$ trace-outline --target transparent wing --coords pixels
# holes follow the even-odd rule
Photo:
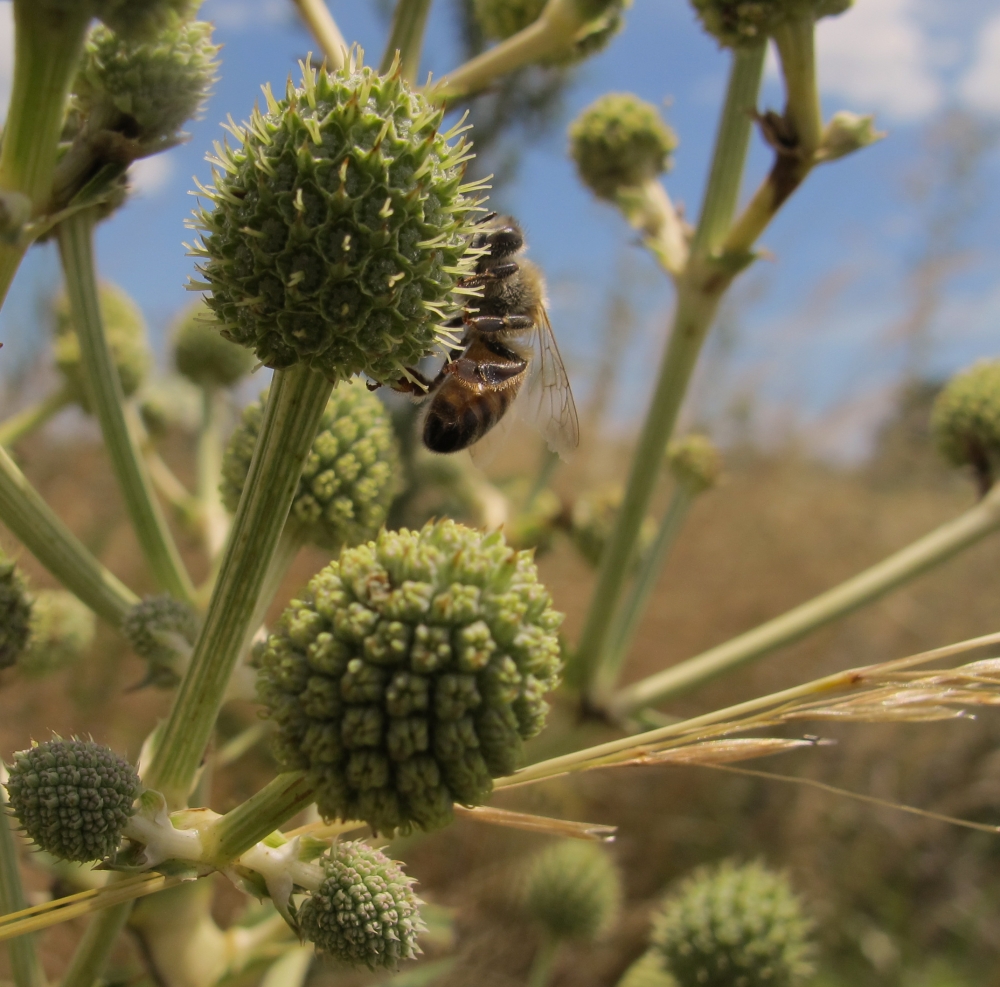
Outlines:
[[[566,371],[561,357],[547,312],[541,307],[533,342],[536,351],[526,386],[526,391],[516,403],[519,416],[533,425],[541,432],[551,450],[565,458],[579,445],[579,425],[577,412]]]
[[[497,424],[478,441],[467,448],[474,464],[481,470],[485,470],[492,465],[503,448],[507,443],[513,424],[513,414],[508,414],[503,416]]]

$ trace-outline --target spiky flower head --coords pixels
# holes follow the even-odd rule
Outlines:
[[[298,922],[303,935],[315,945],[319,952],[348,965],[395,969],[400,961],[413,958],[421,952],[416,938],[426,928],[419,915],[420,900],[413,889],[414,879],[406,875],[400,864],[361,840],[336,843],[321,861],[327,875],[318,890],[307,896],[298,911]]]
[[[364,541],[374,536],[384,522],[398,483],[399,465],[398,444],[382,402],[360,381],[342,383],[334,389],[320,422],[320,426],[302,472],[288,519],[298,526],[302,539],[325,548],[334,549]],[[234,513],[241,497],[263,417],[265,400],[265,395],[244,410],[241,422],[228,443],[223,460],[220,490],[226,508]]]
[[[670,157],[677,145],[677,139],[673,131],[663,120],[655,106],[630,93],[610,93],[601,97],[581,112],[569,127],[570,151],[582,181],[599,197],[611,199],[621,188],[639,187],[670,168]]]
[[[149,36],[159,30],[175,18],[190,18],[200,5],[201,0],[90,0],[94,9],[94,14],[108,26],[124,36],[140,38]],[[67,0],[46,0],[46,2],[58,4],[67,2]],[[78,4],[81,0],[68,0]]]
[[[0,670],[13,666],[24,651],[30,638],[32,606],[23,578],[14,562],[0,554]]]
[[[667,459],[669,467],[676,480],[696,493],[709,489],[716,484],[722,469],[722,461],[718,450],[708,437],[697,434],[691,434],[670,442],[667,452]]]
[[[72,593],[59,589],[43,589],[34,594],[31,606],[30,637],[28,646],[18,662],[18,668],[22,673],[32,677],[42,677],[75,663],[91,645],[96,631],[96,618],[93,612]]]
[[[759,44],[774,33],[776,29],[789,21],[808,17],[817,20],[823,17],[839,15],[852,6],[853,0],[692,0],[692,4],[705,30],[726,47],[744,47]]]
[[[179,373],[196,385],[203,387],[229,387],[251,371],[255,361],[252,353],[223,337],[214,323],[214,318],[202,301],[198,301],[183,311],[175,323],[172,335],[175,365]]]
[[[522,741],[541,731],[548,708],[543,696],[557,684],[561,668],[557,629],[563,617],[554,611],[529,553],[510,550],[500,533],[486,535],[445,519],[418,530],[381,531],[375,541],[342,552],[285,611],[262,656],[258,691],[277,727],[276,753],[284,769],[305,769],[315,787],[317,807],[326,818],[363,819],[377,832],[437,828],[451,821],[453,803],[480,804],[492,790],[492,778],[513,771],[522,757]]]
[[[139,307],[122,289],[105,281],[99,287],[99,304],[106,336],[124,393],[128,397],[137,390],[149,372],[151,361],[145,321]],[[55,357],[58,368],[62,374],[70,398],[89,413],[90,407],[86,382],[81,363],[80,344],[73,324],[67,295],[63,291],[57,298],[54,306],[55,324]]]
[[[466,253],[478,205],[462,181],[469,152],[459,126],[440,133],[444,109],[408,87],[397,69],[382,77],[351,54],[343,68],[331,73],[304,64],[302,86],[288,85],[284,99],[276,100],[267,88],[267,113],[255,111],[248,125],[232,130],[240,146],[223,150],[223,163],[214,173],[215,189],[204,190],[215,206],[195,214],[202,242],[194,249],[209,295],[208,301],[227,337],[253,349],[262,363],[278,369],[302,362],[336,381],[362,372],[381,383],[394,380],[438,345],[459,277],[470,271],[475,259]]]
[[[104,859],[116,849],[141,787],[135,767],[108,748],[91,741],[54,739],[15,753],[6,788],[11,808],[29,837],[42,849],[61,859],[82,862]]]
[[[599,566],[606,545],[612,534],[624,495],[624,489],[618,485],[609,485],[586,492],[575,500],[571,514],[571,525],[570,532],[573,542],[586,561],[593,566]],[[639,557],[651,545],[656,533],[656,525],[652,518],[647,517],[640,528],[639,541]]]
[[[617,918],[621,901],[621,880],[619,872],[607,853],[594,843],[566,839],[538,853],[531,862],[527,876],[526,893],[526,909],[530,916],[553,938],[588,941],[596,940],[611,927]]]
[[[931,429],[937,446],[944,458],[954,465],[971,467],[984,493],[993,483],[1000,468],[1000,360],[982,360],[952,378],[937,397],[931,415]]]
[[[667,895],[654,922],[652,944],[681,987],[790,987],[801,982],[812,972],[810,936],[812,925],[784,874],[772,871],[759,862],[741,865],[730,861],[696,870]]]
[[[189,654],[199,629],[199,617],[188,604],[164,594],[150,597],[133,606],[123,621],[121,631],[135,652],[150,664],[147,680],[152,684],[164,687],[175,685],[179,680],[178,668],[185,655]]]

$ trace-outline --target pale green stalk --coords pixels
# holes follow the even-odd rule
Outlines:
[[[349,47],[330,12],[324,0],[292,0],[300,15],[313,36],[322,49],[327,66],[332,71],[343,68]]]
[[[0,519],[51,574],[99,616],[115,627],[119,627],[131,608],[141,600],[99,562],[42,499],[4,449],[0,446]]]
[[[402,77],[411,85],[415,84],[418,76],[426,22],[432,0],[397,0],[392,22],[391,31],[379,70],[383,74],[390,72],[398,51]]]
[[[291,946],[283,955],[270,966],[260,983],[260,987],[301,987],[306,982],[310,968],[316,954],[312,944]]]
[[[158,584],[178,600],[193,601],[195,591],[154,494],[146,466],[128,426],[123,408],[125,399],[112,354],[106,338],[99,304],[93,250],[94,211],[88,209],[66,219],[58,227],[59,248],[66,281],[72,319],[80,345],[81,361],[90,402],[101,427],[111,464],[120,485],[131,521],[144,555]]]
[[[612,536],[604,552],[588,616],[574,660],[577,679],[585,688],[592,704],[610,697],[596,695],[591,685],[607,646],[612,622],[628,574],[642,522],[646,516],[666,450],[700,350],[724,292],[737,272],[713,260],[710,254],[731,216],[724,211],[737,200],[750,133],[751,111],[755,109],[763,65],[764,47],[734,53],[730,79],[695,243],[700,245],[677,280],[677,301],[671,334],[660,368],[657,383],[633,459],[628,483]]]
[[[257,443],[202,629],[161,739],[145,777],[146,786],[162,792],[171,808],[183,807],[210,738],[232,674],[240,656],[266,576],[268,565],[277,545],[303,468],[332,389],[332,383],[307,367],[295,366],[274,373]]]
[[[197,449],[197,494],[200,505],[205,542],[210,557],[214,558],[222,548],[228,532],[228,516],[222,503],[219,487],[222,466],[223,448],[220,430],[221,409],[225,396],[218,388],[207,388],[202,389],[202,418],[199,430]]]
[[[0,423],[0,445],[8,448],[46,423],[71,402],[67,389],[63,388],[55,391],[44,399],[13,415]]]
[[[551,979],[560,944],[555,937],[545,934],[539,944],[532,962],[527,981],[527,987],[546,987]]]
[[[868,569],[786,613],[707,651],[621,690],[610,703],[610,714],[617,719],[623,719],[636,710],[677,696],[701,685],[718,675],[754,660],[811,632],[877,599],[974,544],[1000,527],[1000,486],[995,486],[988,495],[972,508]]]
[[[128,901],[110,907],[95,915],[92,919],[75,951],[69,967],[61,983],[61,987],[93,987],[100,977],[117,937],[124,927],[132,908],[133,903]]]

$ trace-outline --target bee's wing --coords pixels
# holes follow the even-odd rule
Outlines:
[[[520,416],[535,426],[542,434],[551,450],[564,458],[579,445],[579,425],[577,411],[567,375],[546,309],[541,305],[533,342],[536,351],[526,386],[526,392],[516,404]]]

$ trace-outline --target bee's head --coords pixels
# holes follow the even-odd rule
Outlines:
[[[481,230],[473,236],[472,247],[478,249],[488,249],[491,258],[496,259],[508,257],[520,251],[524,245],[524,235],[519,223],[510,215],[492,215],[483,222]]]

